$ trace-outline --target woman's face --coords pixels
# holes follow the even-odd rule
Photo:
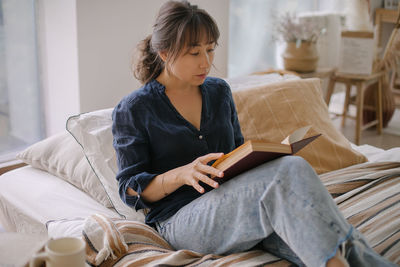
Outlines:
[[[197,86],[201,85],[204,81],[209,72],[213,62],[214,56],[215,42],[209,43],[204,41],[204,42],[196,44],[191,45],[190,47],[186,47],[181,54],[177,57],[175,61],[170,64],[168,69],[170,74],[180,81],[193,86]]]

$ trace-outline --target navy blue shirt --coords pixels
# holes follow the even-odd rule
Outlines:
[[[175,168],[185,165],[206,154],[216,152],[228,153],[244,142],[231,92],[228,84],[222,79],[208,77],[200,87],[202,98],[202,109],[200,131],[185,119],[184,119],[171,103],[165,92],[165,87],[156,80],[151,81],[142,87],[123,98],[113,111],[113,144],[116,152],[119,171],[116,177],[119,183],[119,194],[124,202],[137,210],[145,208],[151,209],[146,217],[146,223],[150,224],[167,219],[174,214],[182,207],[201,195],[193,187],[184,185],[169,195],[156,202],[150,203],[140,198],[141,193],[155,176]],[[139,196],[131,196],[126,193],[128,186],[137,192]],[[213,189],[202,183],[203,187],[208,191]]]

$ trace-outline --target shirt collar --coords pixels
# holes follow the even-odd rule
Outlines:
[[[156,79],[152,79],[148,84],[149,85],[155,90],[159,92],[164,93],[165,91],[165,86],[157,81]],[[206,80],[199,86],[201,91],[204,92],[206,87],[205,88],[205,84],[207,81],[207,77]]]
[[[152,89],[162,93],[165,92],[165,86],[157,81],[158,80],[154,79],[152,80],[147,84],[150,85]]]

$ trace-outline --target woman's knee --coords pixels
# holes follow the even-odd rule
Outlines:
[[[302,157],[293,155],[294,156],[285,156],[281,158],[282,162],[283,165],[289,167],[289,168],[297,170],[305,168],[309,168],[311,167],[307,161],[303,158]]]
[[[296,182],[300,181],[303,183],[314,183],[316,179],[319,180],[319,178],[309,163],[303,158],[299,156],[286,156],[281,158],[281,160],[278,173],[281,173],[285,179],[285,181],[292,181]],[[298,177],[301,176],[301,179]]]

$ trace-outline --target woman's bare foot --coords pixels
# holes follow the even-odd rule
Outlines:
[[[327,262],[326,267],[350,267],[346,259],[340,254],[339,249],[338,251],[334,257],[333,257]]]

